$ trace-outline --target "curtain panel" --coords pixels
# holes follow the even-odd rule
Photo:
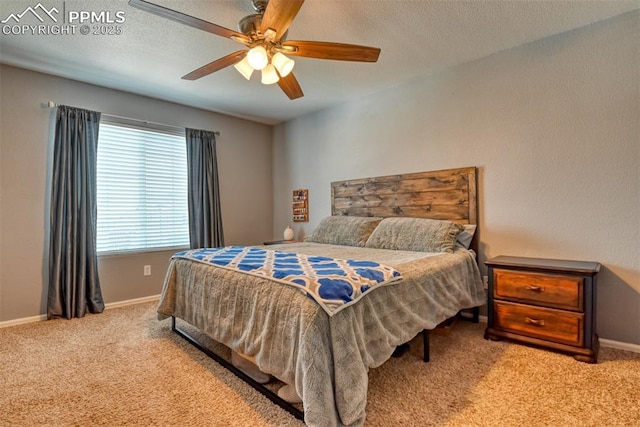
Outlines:
[[[186,128],[187,159],[188,165],[188,205],[190,244],[190,248],[217,247],[224,246],[224,239],[219,191],[215,133],[210,131],[192,129]]]
[[[97,153],[100,113],[67,106],[59,106],[56,115],[55,138],[51,200],[50,221],[49,276],[47,311],[48,318],[63,317],[69,319],[73,317],[83,317],[88,309],[90,313],[101,313],[104,309],[104,303],[101,292],[98,274],[96,244],[96,225],[97,215],[96,192],[96,175]]]

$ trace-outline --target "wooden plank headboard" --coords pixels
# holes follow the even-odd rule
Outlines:
[[[463,224],[477,224],[477,200],[476,167],[463,168],[396,175],[331,182],[332,215],[393,217],[394,216],[414,217],[457,221]]]

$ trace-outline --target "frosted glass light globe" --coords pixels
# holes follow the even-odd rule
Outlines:
[[[250,50],[247,55],[247,59],[250,65],[256,70],[261,70],[267,66],[268,62],[268,56],[266,51],[264,47],[260,46],[256,46]]]
[[[279,75],[283,77],[287,76],[292,70],[295,64],[295,62],[278,51],[272,58],[272,63],[278,71]]]
[[[272,64],[268,64],[262,71],[262,77],[261,82],[266,85],[272,84],[278,82],[279,78],[278,74],[277,74],[276,70]]]

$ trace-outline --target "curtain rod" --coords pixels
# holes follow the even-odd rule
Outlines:
[[[119,116],[105,113],[100,113],[103,115],[110,118],[121,119],[142,123],[146,124],[163,126],[168,128],[172,128],[176,130],[183,130],[186,128],[175,126],[169,125],[148,121]],[[46,108],[55,108],[59,105],[52,101],[48,101],[45,105]],[[212,131],[216,136],[220,136],[220,131]]]

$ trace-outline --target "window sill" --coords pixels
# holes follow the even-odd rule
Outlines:
[[[173,253],[181,251],[188,250],[190,247],[165,247],[161,248],[149,248],[129,250],[119,250],[99,252],[98,251],[97,258],[118,257],[123,256],[142,255],[150,253],[165,252],[171,252]]]

